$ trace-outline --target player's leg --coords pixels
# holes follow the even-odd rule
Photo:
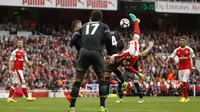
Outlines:
[[[13,72],[12,77],[12,84],[10,88],[9,95],[7,101],[8,102],[18,102],[15,100],[13,100],[13,97],[16,90],[17,85],[20,83],[19,79],[16,73],[17,72]]]
[[[183,81],[183,77],[184,71],[183,70],[179,70],[178,75],[180,81],[180,85],[181,89],[182,97],[179,101],[180,102],[184,102],[185,100],[185,96],[184,98],[185,94],[185,88],[184,90],[185,87],[183,82],[181,81]]]
[[[106,70],[105,74],[107,86],[107,95],[109,95],[109,93],[110,81],[111,73],[113,72],[112,67],[112,65],[111,64],[107,64],[106,66]]]
[[[141,73],[140,73],[137,71],[131,66],[130,65],[127,69],[131,72],[137,75],[142,79],[144,79],[144,75]]]
[[[81,49],[80,51],[80,55],[78,61],[77,60],[76,71],[76,79],[74,83],[73,82],[73,86],[70,94],[67,95],[67,99],[69,100],[70,104],[70,109],[69,107],[68,112],[75,112],[75,108],[76,100],[78,96],[80,87],[83,80],[84,80],[85,72],[88,68],[90,65],[89,61],[90,59],[89,53],[90,51],[86,49]]]
[[[96,73],[98,77],[99,83],[99,88],[100,104],[100,112],[108,112],[108,110],[106,108],[105,102],[107,94],[108,83],[107,85],[107,83],[105,74],[106,66],[104,59],[101,53],[99,52],[95,52],[93,53],[92,51],[93,58],[92,63],[94,70]]]
[[[114,64],[110,64],[106,66],[106,73],[105,71],[106,80],[108,85],[107,89],[108,88],[107,90],[108,94],[107,98],[117,97],[116,96],[115,94],[109,94],[110,80],[111,73],[114,71],[115,74],[119,77],[120,73],[122,75],[123,74],[119,71],[121,73],[116,72],[118,71],[116,71],[119,66],[119,64],[115,63]],[[123,81],[120,82],[124,82],[124,80],[123,80],[119,78],[121,80]]]
[[[139,82],[137,78],[137,77],[136,75],[134,80],[133,80],[135,88],[136,88],[138,96],[139,96],[139,100],[138,103],[143,103],[144,102],[142,90],[139,84]]]
[[[24,77],[23,72],[22,70],[16,70],[16,72],[20,81],[23,94],[24,94],[28,101],[33,101],[36,99],[28,96],[28,92],[26,84]]]
[[[115,69],[115,71],[114,72],[121,82],[119,82],[119,83],[121,87],[121,90],[123,93],[124,89],[125,91],[128,85],[128,83],[126,82],[122,73],[119,69]]]
[[[139,40],[140,36],[140,30],[139,25],[140,21],[134,14],[130,13],[129,15],[133,22],[134,22],[133,26],[134,24],[134,29],[133,33],[134,31],[134,35],[133,39],[135,40]]]
[[[187,69],[182,71],[185,71],[183,73],[183,77],[181,81],[182,83],[184,95],[183,97],[186,99],[182,101],[184,102],[188,102],[189,100],[188,96],[188,92],[189,84],[188,83],[189,79],[190,71],[191,70]]]
[[[122,82],[119,81],[118,84],[118,92],[119,100],[115,101],[118,103],[122,103],[123,101],[123,97],[122,84],[123,86]]]

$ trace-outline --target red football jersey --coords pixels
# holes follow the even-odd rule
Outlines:
[[[195,56],[193,49],[188,46],[184,47],[186,48],[177,47],[179,48],[175,49],[170,57],[175,58],[173,57],[178,56],[179,60],[179,70],[190,69],[192,69],[192,62],[191,58],[194,58]]]
[[[130,53],[128,49],[127,51],[124,51],[121,55],[117,54],[112,55],[111,58],[111,63],[115,62],[120,63],[120,65],[127,67],[129,66],[133,66],[139,58],[139,56],[132,56],[134,55]]]
[[[14,61],[14,70],[23,70],[23,66],[24,60],[28,60],[27,57],[26,52],[23,50],[15,49],[17,50],[15,50],[11,53],[10,60],[13,61]]]

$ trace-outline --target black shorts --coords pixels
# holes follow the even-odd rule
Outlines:
[[[112,64],[110,64],[106,65],[106,70],[104,71],[109,72],[114,72],[120,65],[121,64],[114,63]]]
[[[85,48],[81,48],[79,55],[78,62],[77,60],[76,70],[82,72],[87,72],[85,71],[89,68],[88,67],[92,65],[95,72],[98,73],[105,72],[105,68],[106,66],[102,53],[97,51],[91,50]]]

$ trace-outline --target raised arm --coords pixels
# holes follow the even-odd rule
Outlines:
[[[151,42],[150,40],[149,45],[143,52],[139,53],[140,56],[145,56],[148,52],[149,54],[149,52],[152,48],[154,46],[154,42],[152,40]]]

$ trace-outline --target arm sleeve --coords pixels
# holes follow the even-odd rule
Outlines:
[[[139,47],[138,42],[134,41],[132,41],[130,42],[129,51],[130,55],[134,56],[138,56],[139,54],[139,50],[138,45]]]
[[[105,47],[106,45],[107,54],[112,54],[109,52],[111,52],[110,48],[112,45],[112,38],[110,32],[109,27],[106,25],[104,29],[104,34],[106,38],[105,39]]]
[[[78,43],[77,40],[78,42],[81,37],[81,30],[79,28],[79,30],[75,32],[72,36],[72,39],[70,43],[70,47],[77,46]]]
[[[29,61],[27,57],[27,53],[25,53],[25,57],[24,57],[26,62],[28,62]]]
[[[110,56],[110,63],[113,64],[115,62],[114,55]]]
[[[196,57],[195,56],[194,52],[192,48],[190,48],[190,57],[192,58]]]
[[[15,55],[16,57],[15,53],[16,54],[14,50],[11,54],[10,59],[8,60],[13,61],[15,60]]]
[[[171,55],[170,58],[174,58],[176,55],[176,50],[177,52],[176,48]]]

